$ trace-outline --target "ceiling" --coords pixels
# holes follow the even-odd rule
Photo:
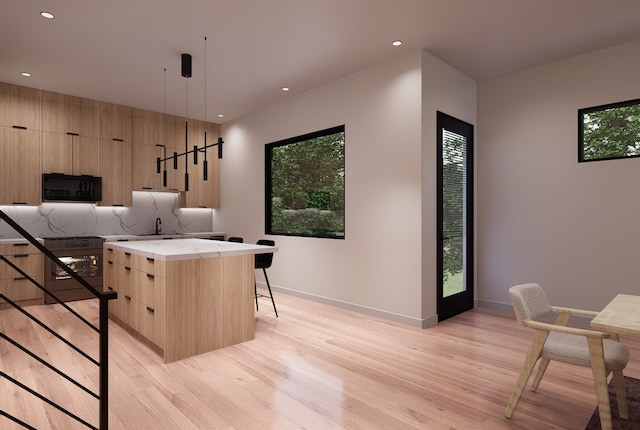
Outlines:
[[[640,0],[186,0],[2,0],[0,13],[0,81],[183,116],[206,120],[221,123],[418,49],[425,49],[475,80],[479,81],[613,45],[640,39]],[[181,78],[180,53],[190,53],[193,57],[193,78]],[[44,10],[54,13],[55,19],[44,19],[39,14]],[[390,45],[396,39],[404,41],[400,48]],[[32,73],[32,77],[21,77],[24,71]]]

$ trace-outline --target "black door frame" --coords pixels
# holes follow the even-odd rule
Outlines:
[[[437,313],[439,322],[473,308],[474,302],[474,156],[474,126],[470,124],[439,111],[437,115],[437,245]],[[443,261],[444,257],[443,252],[443,175],[443,130],[451,131],[466,138],[466,148],[465,152],[466,162],[466,235],[465,264],[463,268],[465,281],[465,291],[443,298]]]

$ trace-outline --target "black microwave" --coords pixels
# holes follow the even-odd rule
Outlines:
[[[102,178],[88,175],[69,175],[57,173],[42,174],[42,202],[49,202],[53,201],[62,202],[98,202],[102,200]]]

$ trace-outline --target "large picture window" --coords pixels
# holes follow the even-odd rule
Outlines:
[[[344,239],[345,233],[345,126],[340,126],[271,143],[265,146],[265,229],[267,234],[330,238]]]
[[[636,157],[640,157],[640,99],[582,109],[578,110],[579,162]]]

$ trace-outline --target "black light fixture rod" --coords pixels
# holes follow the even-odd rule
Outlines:
[[[180,153],[174,152],[171,156],[161,159],[160,161],[170,160],[174,160],[180,157],[191,154],[196,150],[200,152],[205,151],[206,149],[218,146],[219,158],[222,158],[221,155],[222,152],[221,147],[224,142],[222,138],[218,138],[218,142],[200,147],[194,146],[194,149],[184,152]],[[175,169],[177,169],[177,160]]]

